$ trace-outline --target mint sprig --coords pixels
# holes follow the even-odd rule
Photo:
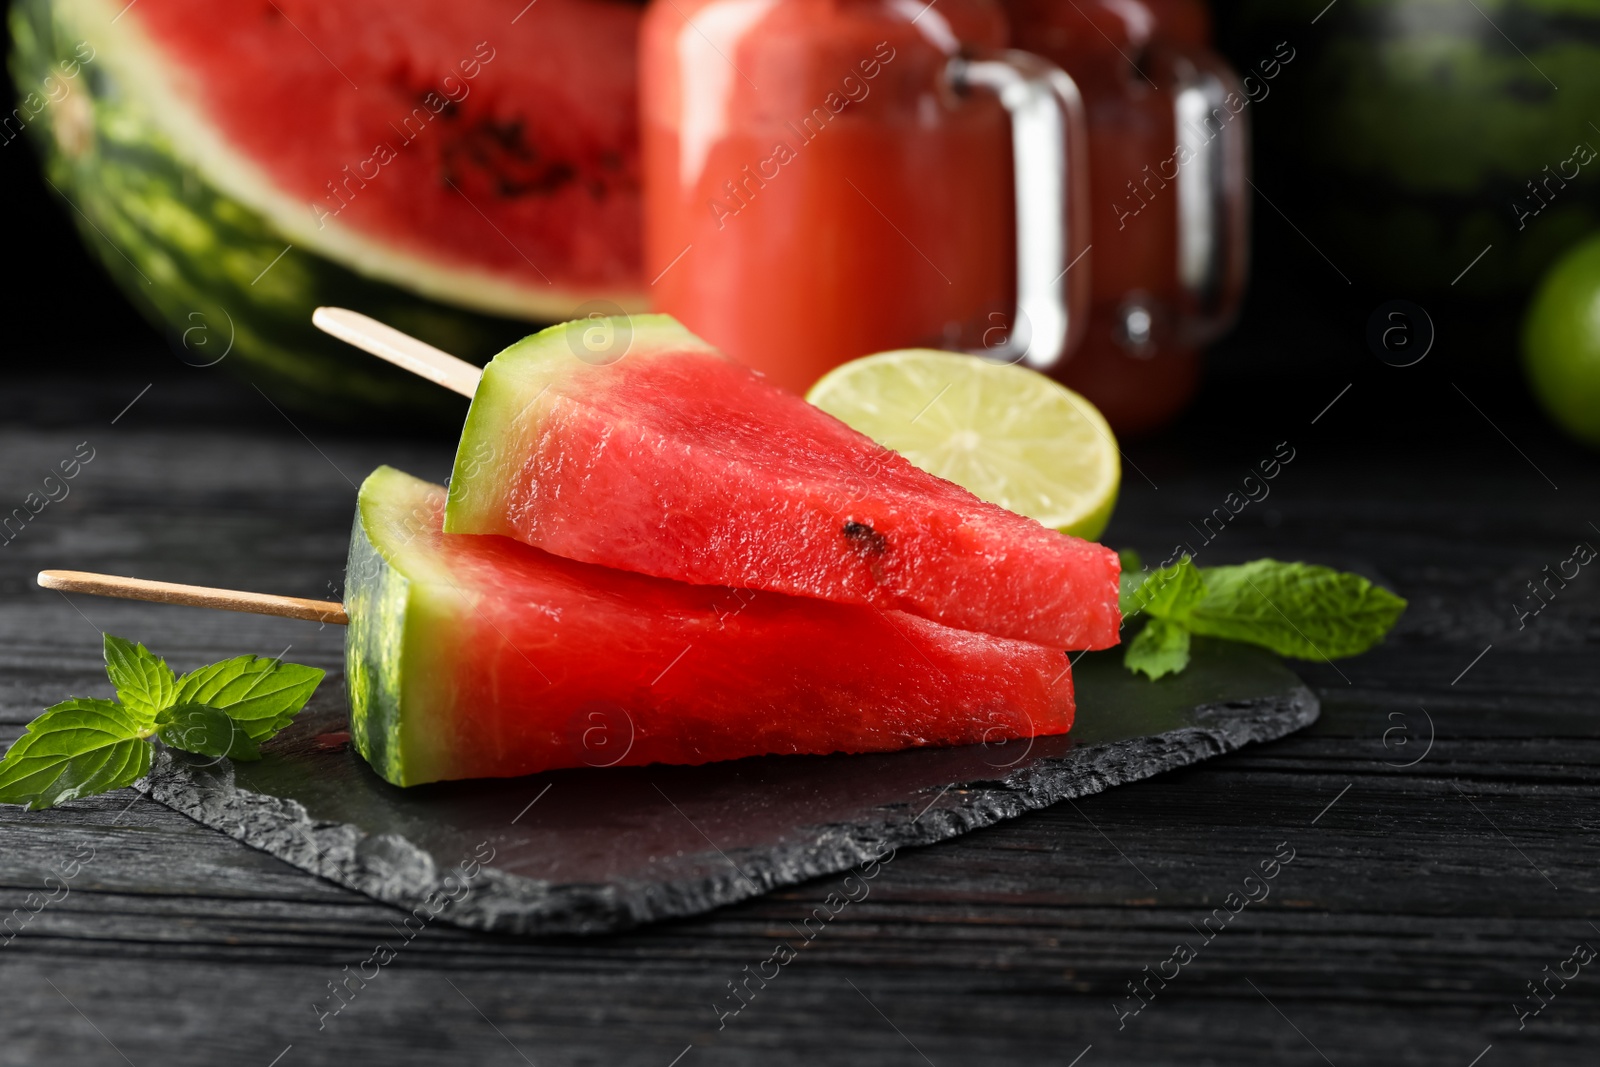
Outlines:
[[[1158,571],[1125,574],[1119,599],[1125,618],[1145,614],[1150,620],[1128,646],[1123,660],[1129,670],[1155,678],[1184,669],[1188,662],[1188,634],[1210,636],[1257,645],[1287,657],[1324,661],[1361,654],[1382,641],[1406,609],[1406,600],[1360,576],[1310,564],[1263,559],[1240,565],[1198,569],[1187,556]]]
[[[48,709],[35,719],[0,761],[0,803],[26,804],[32,811],[133,784],[149,772],[154,737],[169,747],[207,756],[246,760],[260,759],[259,745],[288,725],[307,702],[326,672],[318,669],[250,656],[235,657],[177,677],[164,661],[141,646],[106,633],[104,637],[105,668],[119,700],[71,698]]]
[[[155,719],[156,736],[170,747],[201,755],[251,761],[260,759],[259,746],[242,724],[229,716],[225,711],[200,704],[180,704],[162,710]]]
[[[142,645],[137,645],[110,634],[103,634],[103,643],[107,673],[123,705],[141,714],[152,715],[172,702],[175,689],[175,675],[165,661],[153,655]]]
[[[30,723],[25,734],[10,747],[0,765],[0,802],[25,803],[33,810],[51,807],[68,800],[94,795],[132,784],[149,772],[151,749],[144,737],[145,723],[139,714],[114,701],[74,698],[52,706]]]
[[[247,655],[219,662],[186,674],[177,680],[174,703],[202,705],[223,712],[255,741],[263,741],[285,728],[309,699],[324,675],[323,670]]]
[[[1360,576],[1304,563],[1284,563],[1267,559],[1240,565],[1204,569],[1205,597],[1189,611],[1186,624],[1194,633],[1258,644],[1286,657],[1323,660],[1358,655],[1380,643],[1407,607],[1407,601]]]
[[[1190,657],[1190,632],[1181,625],[1166,619],[1153,618],[1133,639],[1124,653],[1124,664],[1130,671],[1146,674],[1152,681],[1170,673],[1178,673],[1187,667]]]

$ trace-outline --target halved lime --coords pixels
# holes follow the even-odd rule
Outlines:
[[[1096,539],[1110,520],[1120,485],[1120,453],[1106,420],[1089,401],[1045,376],[1020,366],[996,364],[971,356],[922,348],[874,354],[842,365],[816,382],[806,399],[927,471],[963,486],[977,496],[1069,534]]]

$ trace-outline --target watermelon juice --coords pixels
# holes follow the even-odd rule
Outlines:
[[[993,323],[1009,319],[1016,270],[1009,124],[999,103],[987,94],[956,95],[944,79],[949,60],[964,48],[1000,48],[1007,32],[999,8],[988,0],[950,0],[918,10],[881,0],[676,0],[651,6],[641,31],[647,270],[653,303],[720,348],[798,393],[840,362],[887,348],[921,345],[979,347]]]
[[[1249,98],[1225,62],[1209,50],[1210,20],[1201,0],[1004,0],[1013,46],[1043,55],[1066,70],[1082,90],[1088,125],[1093,297],[1087,338],[1055,376],[1093,401],[1119,431],[1146,430],[1177,414],[1197,383],[1199,349],[1230,323],[1243,293],[1246,237],[1245,158],[1247,135],[1243,110]]]

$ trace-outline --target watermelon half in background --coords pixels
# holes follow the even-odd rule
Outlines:
[[[138,0],[16,0],[10,16],[18,107],[2,136],[30,130],[46,160],[46,172],[92,250],[135,303],[170,331],[185,361],[206,366],[220,357],[280,402],[345,418],[364,410],[441,407],[438,391],[314,331],[309,314],[320,303],[356,308],[479,363],[536,324],[572,317],[587,301],[630,311],[641,304],[634,52],[639,5],[609,0],[462,0],[439,4],[378,0]]]

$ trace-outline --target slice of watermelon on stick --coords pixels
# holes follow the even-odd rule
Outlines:
[[[773,594],[671,582],[563,559],[506,538],[444,535],[445,489],[382,467],[361,486],[343,604],[86,576],[41,575],[41,584],[65,589],[349,623],[346,656],[352,737],[360,754],[388,781],[401,786],[450,779],[517,776],[562,767],[702,763],[757,755],[887,751],[919,746],[978,743],[1067,732],[1074,713],[1072,680],[1065,655],[1036,645],[953,629],[902,613]]]
[[[455,461],[445,526],[447,532],[506,535],[564,557],[690,583],[723,585],[899,610],[955,627],[1066,649],[1103,649],[1118,642],[1118,556],[1100,545],[1056,532],[929,473],[723,355],[665,315],[584,319],[541,331],[498,354],[476,381],[476,369],[351,312],[323,308],[313,318],[323,329],[473,397]],[[929,402],[961,403],[961,397],[929,397]]]

